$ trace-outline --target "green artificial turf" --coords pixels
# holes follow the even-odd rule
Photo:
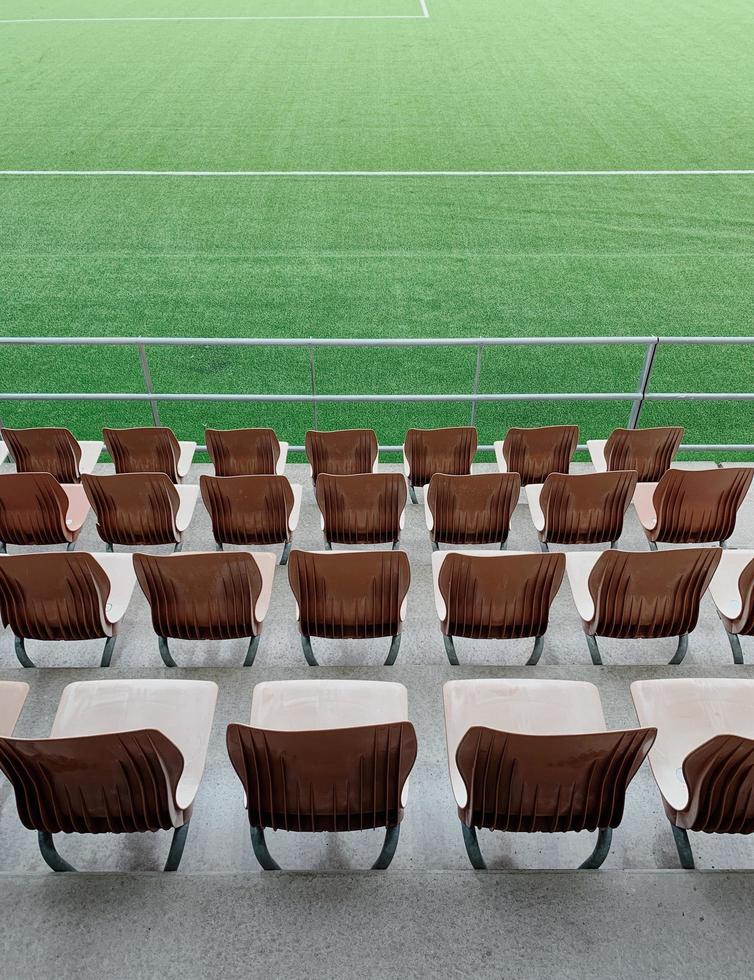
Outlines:
[[[0,17],[410,15],[408,19],[0,24],[0,169],[383,170],[752,168],[754,61],[750,56],[754,9],[749,2],[671,2],[428,0],[429,20],[411,0],[5,0]],[[297,337],[752,334],[754,177],[676,176],[604,177],[0,177],[0,331],[6,335],[153,335]],[[483,357],[480,391],[633,391],[644,354],[638,347],[491,348]],[[161,392],[309,392],[308,350],[217,348],[150,348],[154,383]],[[468,392],[474,377],[475,351],[435,347],[427,349],[317,351],[318,392]],[[143,384],[134,348],[0,348],[3,390],[140,391]],[[754,379],[754,348],[692,348],[661,350],[655,373],[655,390],[751,391]],[[270,424],[295,445],[314,421],[310,405],[161,404],[162,419],[184,437],[201,438],[202,425]],[[585,440],[626,422],[626,402],[481,404],[476,417],[482,444],[499,437],[508,425],[578,420]],[[406,426],[466,423],[469,406],[432,404],[317,406],[319,426],[374,425],[384,444],[401,443]],[[752,403],[647,404],[641,423],[681,422],[688,442],[754,442]],[[66,423],[82,438],[94,436],[102,425],[150,422],[147,404],[0,402],[0,416],[7,424]]]

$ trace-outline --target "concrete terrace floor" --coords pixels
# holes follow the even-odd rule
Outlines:
[[[734,667],[726,638],[708,596],[683,665],[668,667],[675,641],[600,641],[605,667],[592,667],[566,579],[555,602],[543,656],[537,668],[524,668],[531,642],[457,642],[462,667],[452,669],[446,661],[432,596],[431,552],[421,507],[409,507],[402,544],[411,559],[412,579],[402,648],[395,668],[381,667],[388,642],[314,643],[322,667],[316,672],[303,661],[285,569],[278,568],[270,610],[254,668],[240,668],[246,643],[170,643],[179,669],[163,669],[145,601],[137,587],[108,671],[98,669],[101,643],[27,644],[39,671],[17,668],[10,634],[0,634],[0,679],[25,679],[32,687],[15,732],[22,736],[47,736],[61,691],[70,681],[106,677],[177,677],[215,680],[220,689],[204,780],[200,787],[181,869],[173,876],[157,873],[167,854],[168,834],[58,838],[60,852],[77,867],[97,873],[55,876],[42,863],[34,834],[20,826],[8,783],[0,785],[0,975],[15,978],[453,976],[512,977],[746,976],[754,949],[749,922],[754,893],[754,843],[747,837],[691,835],[698,872],[680,872],[671,833],[648,765],[643,766],[628,793],[625,816],[601,871],[574,872],[594,845],[589,835],[523,835],[479,833],[490,872],[473,872],[468,865],[448,777],[442,713],[442,683],[456,677],[518,676],[588,680],[598,684],[610,727],[636,725],[628,687],[634,679],[669,676],[754,676],[754,641],[743,638],[745,666]],[[389,872],[366,873],[382,843],[379,832],[323,835],[269,834],[270,849],[286,873],[260,873],[251,851],[241,788],[225,753],[225,728],[230,721],[248,722],[252,688],[259,681],[313,676],[398,680],[409,688],[409,715],[417,730],[419,749],[398,850]],[[296,547],[320,549],[319,519],[305,467],[289,466],[288,478],[306,487]],[[538,544],[524,503],[515,512],[509,548],[532,551]],[[200,501],[183,549],[212,549],[209,520]],[[743,507],[731,546],[754,548],[754,493]],[[647,548],[631,509],[620,546],[634,550]],[[78,548],[101,550],[91,516]],[[197,465],[189,481],[211,468]]]

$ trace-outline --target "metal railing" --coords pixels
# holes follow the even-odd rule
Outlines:
[[[470,405],[470,424],[475,425],[479,403],[487,402],[546,401],[631,401],[631,408],[626,424],[629,429],[637,427],[644,404],[651,401],[754,401],[754,392],[652,392],[650,386],[658,349],[662,346],[693,345],[735,345],[754,346],[754,337],[736,336],[664,336],[418,338],[269,338],[116,337],[0,337],[0,346],[132,346],[137,349],[145,392],[0,392],[0,401],[140,401],[149,402],[154,425],[161,425],[159,402],[204,402],[311,403],[313,426],[317,428],[317,406],[324,403],[407,402],[466,403]],[[489,393],[479,391],[484,348],[508,346],[604,346],[608,345],[644,346],[645,354],[637,388],[628,392],[585,392]],[[477,350],[471,391],[467,393],[327,394],[317,391],[316,349],[337,347],[397,348],[406,347],[468,347]],[[280,347],[308,349],[310,390],[305,393],[246,393],[156,392],[146,348],[155,346],[230,347]],[[754,443],[734,444],[684,444],[683,450],[754,451]],[[398,451],[403,447],[380,445],[382,451]],[[304,451],[302,444],[289,447],[293,451]],[[479,450],[490,451],[493,446],[481,445]]]

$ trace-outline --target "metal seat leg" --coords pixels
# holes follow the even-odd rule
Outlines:
[[[174,830],[173,836],[169,853],[163,870],[166,872],[173,872],[177,871],[181,860],[189,828],[189,820],[182,825]]]
[[[301,636],[302,649],[308,665],[315,667],[319,665],[313,652],[310,636],[302,633]]]
[[[250,833],[253,851],[256,858],[263,870],[268,871],[280,871],[281,867],[277,863],[272,857],[268,849],[263,828],[251,825],[250,828]]]
[[[467,826],[463,821],[461,824],[464,843],[470,862],[475,870],[486,870],[487,867],[483,857],[478,842],[476,828]]]
[[[688,647],[688,634],[682,634],[679,638],[676,652],[669,662],[669,665],[679,665],[683,660],[686,654]]]
[[[249,667],[253,665],[261,638],[261,633],[251,638],[243,664],[244,667]]]
[[[682,868],[686,870],[693,870],[695,867],[694,859],[689,840],[687,831],[672,824],[671,828]]]
[[[592,661],[594,665],[603,665],[596,637],[589,634],[585,634]]]
[[[384,664],[386,666],[392,666],[395,662],[400,648],[401,640],[401,634],[395,634],[392,638],[389,652]]]
[[[292,541],[285,541],[279,564],[282,566],[287,565],[290,553],[292,546]]]
[[[735,634],[730,633],[726,631],[735,664],[743,664],[744,660],[739,637]]]
[[[536,665],[539,661],[543,652],[544,642],[544,635],[536,637],[532,652],[526,664],[528,666]]]
[[[600,828],[598,831],[598,837],[594,849],[588,858],[580,865],[580,869],[597,869],[603,864],[610,850],[612,838],[612,828]]]
[[[108,637],[105,643],[102,655],[100,666],[104,668],[109,667],[111,664],[112,657],[116,641],[116,636],[114,635]]]
[[[459,666],[459,663],[454,644],[453,637],[444,633],[443,636],[445,651],[449,661],[452,666]]]
[[[43,858],[47,865],[55,872],[74,872],[77,870],[60,856],[55,847],[53,836],[51,833],[39,831],[38,834],[38,845]]]
[[[386,828],[385,836],[382,848],[376,860],[372,866],[372,870],[386,870],[392,861],[398,844],[400,832],[400,825]]]
[[[161,657],[165,665],[170,668],[173,668],[177,666],[170,653],[167,638],[162,636],[158,636],[158,646]]]
[[[410,497],[412,504],[418,504],[418,501],[416,493],[415,488],[412,483],[409,482],[408,487]]]
[[[31,661],[26,652],[24,638],[16,636],[14,636],[15,650],[17,658],[23,667],[28,668],[34,668],[36,665]]]

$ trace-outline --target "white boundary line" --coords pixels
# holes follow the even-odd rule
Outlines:
[[[72,170],[56,169],[0,169],[0,176],[16,176],[133,177],[247,177],[253,178],[374,177],[486,177],[496,178],[517,177],[611,177],[634,176],[754,176],[754,168],[748,169],[640,169],[570,170],[183,170],[91,169]]]

